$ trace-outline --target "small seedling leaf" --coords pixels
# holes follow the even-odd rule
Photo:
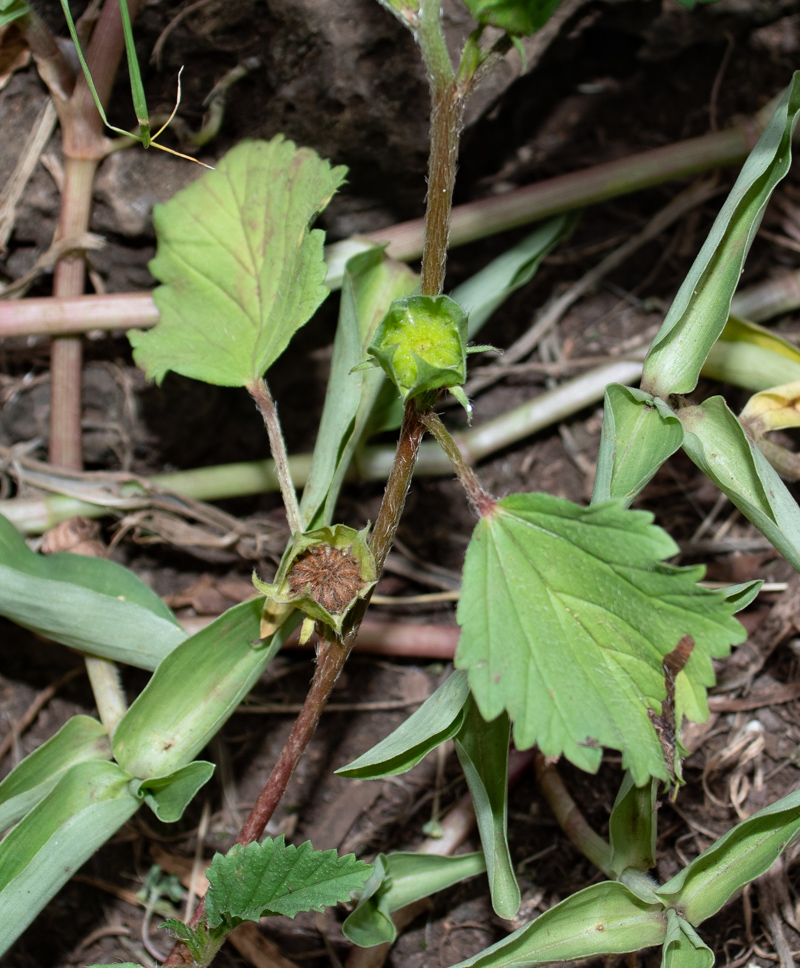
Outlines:
[[[684,427],[684,450],[705,474],[729,497],[731,501],[772,543],[796,569],[800,570],[800,510],[795,500],[768,461],[747,436],[742,426],[721,397],[713,397],[696,406],[682,408],[676,412]]]
[[[129,333],[137,364],[159,382],[169,370],[217,385],[242,386],[258,381],[285,349],[294,333],[305,324],[327,295],[322,232],[308,227],[344,180],[345,168],[333,168],[309,149],[301,149],[279,136],[268,142],[248,141],[232,149],[217,166],[153,212],[159,242],[157,254],[149,267],[161,284],[153,294],[162,319],[152,331]]]
[[[281,836],[245,846],[237,845],[226,855],[216,854],[208,871],[209,889],[206,899],[207,924],[213,929],[224,923],[229,924],[238,920],[257,920],[269,914],[282,914],[292,918],[301,912],[315,910],[349,900],[352,893],[362,889],[372,871],[371,866],[359,861],[351,854],[340,857],[335,850],[315,851],[309,841],[298,847],[286,844]]]
[[[703,246],[679,291],[652,345],[644,365],[642,389],[665,400],[672,394],[689,393],[695,388],[701,370],[712,347],[723,331],[729,315],[731,303],[747,255],[772,192],[787,172],[791,163],[791,142],[800,109],[800,73],[795,73],[772,118],[744,165]]]
[[[31,552],[22,536],[6,518],[0,515],[0,615],[55,641],[90,653],[151,670],[187,636],[169,609],[132,571],[108,560],[67,553],[46,556]]]
[[[509,920],[517,914],[521,898],[509,851],[507,826],[508,788],[508,755],[510,735],[510,724],[507,715],[502,714],[489,723],[483,720],[474,700],[470,699],[465,712],[464,723],[455,740],[456,751],[467,781],[474,807],[489,880],[493,909],[498,916]]]
[[[518,968],[555,962],[579,960],[605,955],[637,951],[663,942],[666,932],[666,913],[661,905],[644,902],[620,882],[602,882],[577,892],[506,938],[452,968]]]
[[[700,721],[708,714],[703,692],[715,681],[710,658],[727,654],[731,644],[743,641],[745,634],[724,594],[698,586],[703,568],[678,568],[662,562],[678,550],[670,537],[644,512],[625,509],[619,501],[585,508],[547,494],[520,494],[501,499],[476,527],[466,556],[458,618],[462,631],[455,666],[468,670],[470,687],[487,722],[507,710],[513,725],[515,744],[523,750],[537,743],[546,756],[566,755],[574,764],[593,773],[598,768],[604,746],[619,749],[638,786],[652,776],[667,780],[670,774],[647,708],[659,713],[666,694],[662,662],[684,634],[694,637],[695,648],[677,683],[677,715]]]
[[[423,704],[390,735],[355,760],[335,771],[340,776],[362,779],[377,779],[406,772],[418,763],[427,754],[458,732],[463,722],[463,708],[469,696],[469,688],[466,673],[454,672]]]
[[[79,762],[111,759],[111,745],[104,727],[96,719],[83,715],[77,715],[67,721],[57,733],[26,757],[0,784],[0,831],[6,829],[30,811],[56,784],[69,768]]]
[[[181,818],[185,809],[199,790],[212,776],[215,768],[213,763],[205,761],[194,761],[169,775],[134,781],[131,785],[130,792],[146,803],[160,821],[167,823],[175,822]]]
[[[30,9],[29,5],[19,0],[3,0],[0,4],[0,27],[4,26],[22,17],[27,15]]]
[[[744,886],[767,871],[784,850],[792,844],[800,834],[800,791],[795,791],[737,825],[664,885],[656,890],[656,894],[667,904],[675,909],[691,924],[695,926],[714,914]]]
[[[7,835],[0,844],[0,951],[5,951],[76,871],[139,808],[139,801],[128,792],[129,774],[115,764],[103,761],[81,762],[69,769],[50,792]]]
[[[667,913],[667,931],[662,950],[662,957],[661,968],[712,968],[715,959],[712,951],[700,938],[689,923],[679,916],[674,910],[670,909]]]
[[[637,496],[661,466],[682,444],[683,432],[680,422],[674,414],[643,391],[611,383],[606,389],[601,442],[592,500],[595,504],[613,498],[622,498],[627,505]]]
[[[356,908],[343,923],[342,930],[347,938],[363,948],[386,942],[391,943],[396,939],[397,931],[390,913],[485,871],[486,867],[482,851],[451,857],[403,852],[386,855],[381,853],[376,859],[373,873],[366,884]]]

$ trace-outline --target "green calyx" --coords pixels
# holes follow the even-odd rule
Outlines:
[[[372,360],[360,366],[380,365],[399,390],[404,402],[428,391],[444,388],[458,388],[466,381],[467,329],[467,316],[454,300],[442,295],[434,297],[417,295],[394,301],[378,327],[368,352]]]
[[[340,635],[345,617],[356,601],[364,597],[376,585],[377,575],[375,561],[367,541],[368,527],[360,531],[339,524],[297,534],[283,558],[273,583],[263,582],[253,575],[254,586],[273,601],[283,605],[292,605],[304,613],[311,622],[323,622]]]

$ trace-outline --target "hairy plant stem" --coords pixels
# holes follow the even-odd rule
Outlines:
[[[456,442],[444,425],[438,415],[433,410],[429,410],[421,417],[425,427],[433,436],[445,452],[473,508],[479,517],[490,515],[496,503],[488,492],[483,488]]]
[[[304,530],[295,488],[292,480],[288,456],[274,400],[265,379],[250,383],[247,388],[254,400],[265,424],[268,436],[275,469],[291,532],[295,534]]]
[[[592,829],[569,793],[555,766],[548,763],[545,757],[537,751],[534,758],[534,768],[539,785],[562,830],[577,849],[608,877],[613,878],[614,874],[610,871],[611,851],[609,844]]]

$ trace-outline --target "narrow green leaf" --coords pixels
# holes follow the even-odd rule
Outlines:
[[[702,369],[703,376],[758,392],[773,387],[800,380],[800,349],[773,331],[745,320],[730,317],[720,337],[711,349]]]
[[[466,708],[463,726],[455,738],[456,751],[467,781],[474,807],[489,880],[493,908],[497,915],[506,919],[514,918],[518,910],[521,898],[509,851],[507,826],[508,790],[508,755],[510,735],[510,723],[507,715],[502,713],[490,723],[484,721],[473,699]]]
[[[529,283],[538,271],[542,261],[555,247],[572,233],[579,216],[573,212],[551,219],[540,225],[520,242],[494,259],[481,270],[454,289],[450,295],[463,309],[468,316],[468,338],[473,338],[493,314],[508,298],[511,294]]]
[[[618,879],[627,868],[646,872],[655,866],[657,823],[656,817],[658,786],[657,781],[652,780],[641,786],[635,786],[629,771],[624,777],[613,806],[609,822],[609,839],[612,853],[609,868]]]
[[[285,349],[294,333],[308,320],[329,292],[324,284],[323,233],[308,226],[344,180],[345,168],[333,168],[309,149],[299,149],[279,135],[269,142],[245,141],[226,154],[217,168],[176,194],[166,205],[155,206],[154,220],[159,242],[157,254],[149,268],[162,284],[153,293],[162,320],[153,330],[129,332],[136,363],[159,382],[169,370],[217,385],[242,386],[260,379]]]
[[[590,773],[598,768],[604,746],[619,749],[638,786],[651,776],[668,779],[664,755],[646,710],[658,711],[666,693],[661,663],[683,635],[692,635],[696,644],[685,670],[678,675],[677,715],[700,721],[707,715],[703,691],[715,681],[710,658],[727,654],[731,644],[743,641],[746,632],[732,616],[735,608],[721,593],[698,586],[703,568],[678,568],[662,563],[678,549],[646,512],[626,510],[618,501],[584,508],[546,494],[521,494],[503,498],[476,528],[466,556],[458,618],[462,631],[455,666],[469,670],[470,687],[487,722],[506,710],[511,718],[516,746],[522,750],[537,743],[546,756],[563,755]],[[692,689],[680,689],[681,678],[687,679]]]
[[[714,914],[744,886],[767,871],[782,852],[794,842],[800,834],[800,791],[796,791],[758,812],[736,826],[700,855],[668,882],[656,890],[657,895],[695,926]]]
[[[320,910],[324,907],[348,900],[353,892],[363,888],[372,870],[371,866],[357,860],[353,854],[338,856],[335,850],[315,851],[309,841],[300,846],[286,845],[282,835],[276,839],[266,838],[263,843],[252,843],[245,847],[236,844],[227,855],[216,854],[208,871],[209,888],[206,898],[207,921],[211,928],[237,920],[258,920],[267,914],[282,914],[292,918],[302,911]]]
[[[25,627],[65,645],[149,670],[187,637],[174,616],[160,598],[129,570],[111,561],[66,553],[45,556],[31,552],[21,535],[7,519],[0,514],[0,614]]]
[[[417,284],[417,276],[404,265],[385,259],[382,249],[376,248],[349,259],[345,271],[330,375],[311,466],[300,507],[307,529],[331,523],[340,489],[384,379],[379,368],[351,372],[363,360],[378,324],[393,301],[411,293]]]
[[[0,831],[4,830],[31,810],[56,784],[69,768],[79,762],[111,759],[111,745],[104,727],[96,719],[79,714],[68,720],[57,733],[26,757],[0,784]]]
[[[615,498],[622,498],[627,505],[638,495],[668,457],[678,450],[683,438],[683,431],[679,420],[644,391],[616,384],[606,386],[602,432],[592,504]]]
[[[167,823],[175,822],[181,818],[185,809],[202,786],[209,781],[215,770],[214,764],[206,761],[194,761],[166,776],[154,777],[144,780],[133,780],[130,786],[131,794],[144,801],[161,821]]]
[[[400,852],[387,855],[381,854],[375,859],[373,872],[366,884],[356,908],[343,923],[342,930],[347,938],[361,947],[368,947],[386,942],[391,943],[396,939],[397,931],[391,917],[391,913],[422,898],[427,897],[487,870],[482,851],[453,857]]]
[[[702,367],[712,347],[722,332],[728,319],[731,303],[746,257],[772,191],[786,174],[791,162],[791,142],[800,109],[800,74],[795,73],[769,124],[745,163],[703,246],[679,291],[651,347],[644,365],[642,389],[665,400],[672,394],[691,392],[695,387]]]
[[[20,0],[8,0],[0,5],[0,27],[4,26],[28,14],[30,9],[29,5]]]
[[[469,689],[466,673],[454,672],[427,700],[390,735],[353,761],[335,771],[339,775],[350,778],[377,779],[406,772],[418,763],[427,754],[458,732],[463,721],[463,708],[469,696]]]
[[[574,894],[506,938],[452,968],[519,968],[555,962],[578,960],[605,955],[637,951],[663,942],[666,932],[666,913],[661,905],[645,903],[620,882],[601,882]]]
[[[696,933],[691,925],[678,915],[674,910],[670,909],[667,913],[667,931],[662,950],[662,957],[661,968],[712,968],[714,961],[714,954]]]
[[[264,599],[256,598],[231,608],[208,626],[188,639],[166,657],[118,725],[113,742],[114,756],[133,776],[144,779],[169,775],[189,764],[227,720],[275,655],[297,622],[290,619],[269,641],[260,641],[260,625]]]
[[[703,472],[729,497],[732,502],[772,543],[796,569],[800,571],[800,510],[795,500],[767,460],[748,438],[739,422],[721,397],[713,397],[696,406],[682,408],[676,412],[684,427],[684,450]]]
[[[75,764],[59,781],[53,789],[0,843],[0,954],[7,949],[80,866],[136,812],[140,803],[126,789],[131,776],[114,763],[94,761]]]

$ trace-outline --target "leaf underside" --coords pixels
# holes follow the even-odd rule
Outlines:
[[[169,370],[217,385],[244,386],[260,379],[329,293],[323,282],[327,271],[323,258],[324,233],[308,226],[344,180],[345,168],[333,168],[312,152],[278,136],[269,142],[249,141],[237,146],[211,171],[153,211],[159,243],[156,257],[149,267],[162,284],[153,294],[162,318],[153,331],[129,333],[137,364],[159,382]]]
[[[647,710],[660,712],[665,690],[662,660],[685,634],[695,638],[695,650],[677,681],[677,722],[684,715],[698,722],[707,716],[705,689],[715,681],[710,658],[726,655],[731,644],[744,640],[744,629],[731,615],[737,608],[720,593],[698,586],[703,568],[678,568],[662,562],[678,549],[647,512],[626,510],[617,500],[585,508],[546,494],[521,494],[505,498],[478,524],[467,552],[458,618],[462,631],[455,666],[468,670],[470,686],[485,720],[491,721],[505,709],[513,721],[515,745],[523,750],[537,743],[546,756],[564,755],[580,768],[593,772],[599,767],[603,746],[619,749],[638,786],[650,776],[669,779],[663,752]]]

